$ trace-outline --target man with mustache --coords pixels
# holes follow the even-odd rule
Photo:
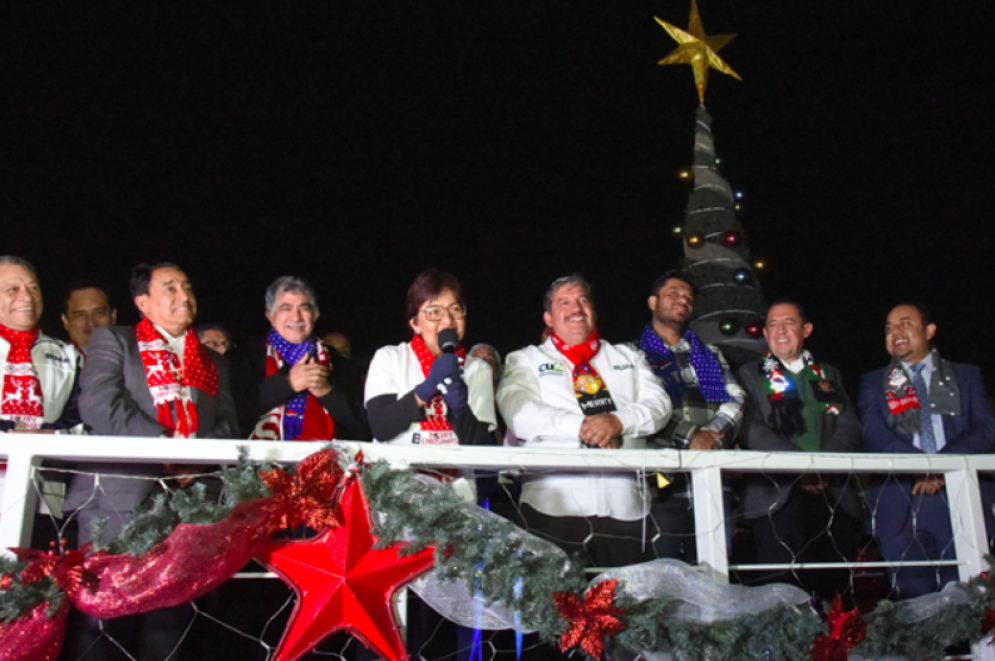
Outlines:
[[[652,439],[658,444],[677,449],[708,450],[732,447],[742,420],[745,396],[724,357],[717,347],[703,343],[689,326],[694,307],[696,289],[690,275],[679,270],[672,270],[658,277],[652,285],[647,303],[652,315],[640,338],[639,347],[670,398],[673,408],[670,422]],[[696,557],[694,514],[690,484],[686,473],[658,475],[652,514],[659,531],[655,544],[657,557],[671,557],[693,562]]]
[[[252,440],[311,441],[329,441],[333,439],[369,440],[369,432],[358,391],[359,379],[351,373],[342,354],[313,335],[319,315],[318,303],[312,286],[301,277],[283,276],[271,283],[265,294],[266,316],[272,327],[265,341],[247,345],[246,359],[250,371],[245,392],[240,397],[239,408]]]
[[[863,438],[866,451],[879,453],[968,454],[991,453],[995,447],[995,417],[978,367],[945,360],[931,344],[937,329],[923,303],[906,303],[891,309],[885,325],[886,349],[892,359],[888,366],[862,376],[858,402],[863,421]],[[943,474],[908,475],[898,474],[879,480],[870,497],[876,532],[884,557],[890,561],[946,560],[956,558]],[[923,566],[891,569],[894,583],[900,598],[916,597],[936,590],[958,578],[956,566],[933,567]],[[982,479],[982,494],[987,520],[995,489]]]
[[[670,414],[670,402],[639,350],[612,344],[599,338],[590,286],[578,273],[555,280],[546,292],[544,320],[553,333],[541,346],[531,346],[509,354],[496,399],[509,429],[525,446],[541,448],[606,449],[614,450],[646,448],[646,437],[662,429]],[[641,561],[644,520],[649,510],[644,488],[634,474],[577,472],[524,476],[520,508],[527,528],[571,552],[583,552],[595,566],[623,566]]]

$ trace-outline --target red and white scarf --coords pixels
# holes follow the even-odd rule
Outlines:
[[[300,435],[295,441],[327,441],[335,438],[335,427],[334,420],[318,399],[308,391]],[[281,441],[285,440],[284,421],[287,406],[286,401],[260,417],[249,439]],[[286,362],[273,344],[267,340],[266,347],[266,377],[278,373]],[[316,360],[331,371],[332,367],[330,357],[323,343],[315,338]]]
[[[452,427],[445,415],[447,408],[441,394],[437,394],[430,401],[425,403],[425,417],[421,423],[422,433],[417,436],[416,443],[424,445],[458,445],[458,440]],[[411,346],[419,362],[424,377],[428,376],[436,357],[427,346],[421,336],[416,334],[412,339]],[[461,365],[466,361],[466,351],[460,344],[455,351]]]
[[[35,367],[32,361],[31,351],[39,335],[39,330],[35,328],[29,331],[17,331],[0,324],[0,336],[7,340],[10,345],[8,356],[3,368],[2,404],[0,404],[0,419],[14,421],[16,429],[40,429],[44,416],[43,395]]]
[[[188,328],[184,337],[183,360],[182,366],[178,356],[170,350],[168,343],[162,335],[146,317],[136,327],[136,336],[149,388],[156,406],[158,421],[174,436],[194,438],[200,426],[196,408],[191,396],[190,387],[197,387],[212,397],[217,396],[218,382],[217,369],[213,361],[202,346],[192,328]]]

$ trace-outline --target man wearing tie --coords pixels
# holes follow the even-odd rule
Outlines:
[[[865,449],[873,453],[976,454],[992,452],[995,447],[995,418],[978,366],[953,363],[941,357],[931,344],[937,329],[924,305],[901,304],[890,311],[886,324],[886,349],[893,359],[888,366],[863,376],[858,401],[863,420],[863,438]],[[874,518],[875,532],[886,560],[893,561],[949,560],[956,557],[953,541],[950,514],[941,473],[920,475],[890,475],[880,481],[872,491],[869,505]],[[900,598],[909,598],[935,591],[947,583],[958,580],[956,567],[946,566],[938,569],[926,566],[893,568],[894,583]],[[982,484],[983,501],[991,503],[991,484]]]

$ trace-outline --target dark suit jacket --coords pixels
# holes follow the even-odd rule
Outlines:
[[[991,453],[995,447],[995,418],[978,366],[952,363],[961,395],[961,415],[943,415],[943,423],[946,445],[939,451],[943,454],[970,454]],[[889,429],[886,423],[890,416],[883,385],[887,367],[863,375],[861,382],[858,402],[863,422],[863,439],[867,452],[916,454],[923,452],[914,446],[912,436],[906,436],[893,429]],[[879,486],[876,495],[876,528],[879,534],[894,534],[910,515],[912,477],[891,476]],[[995,485],[984,479],[981,483],[983,500],[987,505],[995,501]],[[985,515],[989,531],[993,529],[991,507],[985,506]]]
[[[747,398],[743,429],[739,440],[747,449],[769,452],[801,452],[795,437],[784,436],[774,431],[767,422],[771,408],[759,366],[759,360],[745,365],[738,372],[739,381],[746,391]],[[822,412],[819,417],[820,451],[842,453],[858,451],[860,447],[861,425],[855,409],[847,396],[838,369],[820,362],[825,369],[827,378],[841,394],[843,401],[843,412],[839,415]],[[756,518],[768,515],[783,506],[798,480],[798,475],[774,474],[753,474],[748,476],[745,500],[745,518]],[[848,483],[848,476],[827,474],[822,478],[830,483],[829,492],[832,499],[837,502],[853,517],[863,518],[863,504],[856,492]]]
[[[243,436],[251,436],[260,417],[276,407],[285,403],[298,394],[291,388],[288,377],[290,366],[285,364],[277,373],[266,377],[266,340],[249,340],[231,353],[233,360],[234,393],[238,417]],[[355,364],[329,345],[324,345],[333,367],[330,377],[332,391],[318,400],[334,420],[336,435],[338,439],[367,441],[371,439],[365,408],[362,404],[362,374],[357,371]]]
[[[95,329],[88,344],[87,357],[81,375],[80,413],[83,421],[94,434],[159,437],[167,430],[159,423],[139,351],[134,327],[107,327]],[[198,438],[239,438],[237,420],[231,393],[228,361],[214,351],[207,350],[218,370],[218,393],[214,398],[197,388],[192,388],[191,396],[197,408],[199,421]],[[65,506],[67,510],[82,507],[128,511],[148,494],[154,485],[154,481],[116,480],[102,480],[100,493],[94,493],[92,479],[81,475],[74,479]],[[158,475],[162,466],[142,464],[91,465],[80,466],[82,470],[134,475]]]

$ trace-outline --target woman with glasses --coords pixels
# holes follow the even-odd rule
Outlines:
[[[436,269],[429,269],[418,276],[407,291],[406,315],[413,334],[412,341],[379,349],[372,359],[365,388],[365,404],[375,441],[427,445],[482,445],[496,443],[492,433],[496,426],[491,368],[482,360],[467,356],[461,344],[445,353],[438,336],[454,333],[461,341],[465,332],[466,308],[460,283],[453,275]]]

